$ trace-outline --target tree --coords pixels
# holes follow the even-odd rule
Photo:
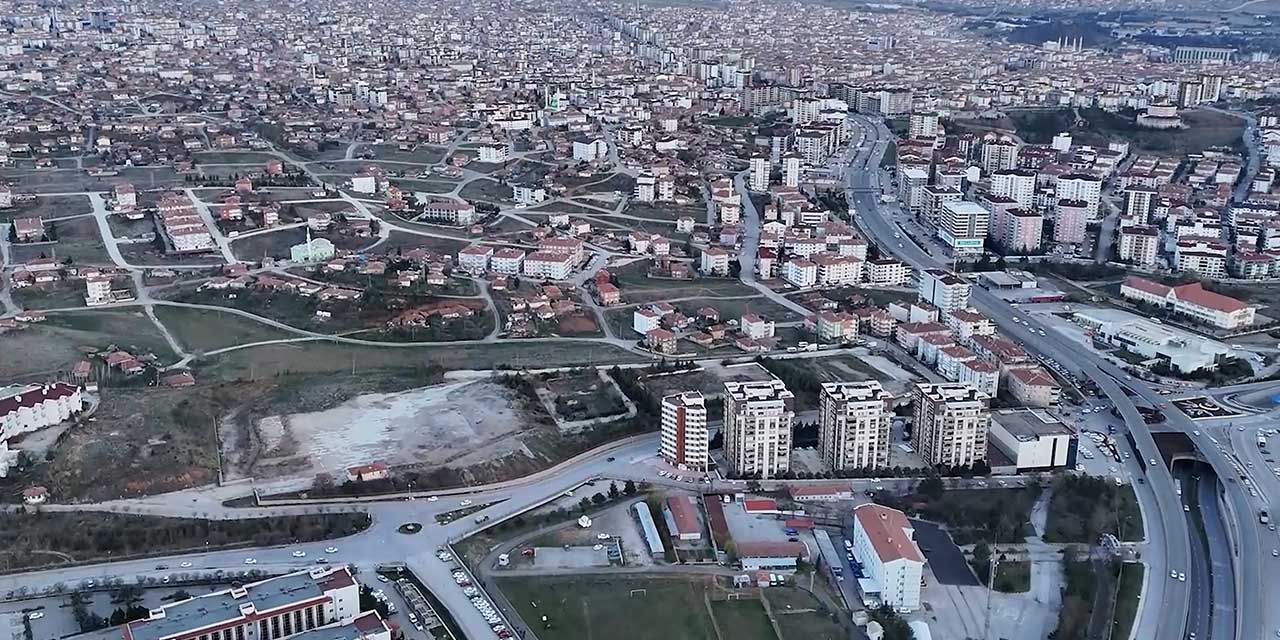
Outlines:
[[[601,505],[605,503],[608,499],[603,493],[597,492],[592,496],[591,500],[596,506]]]
[[[937,476],[930,476],[921,481],[917,488],[917,493],[932,500],[936,500],[942,497],[945,490],[945,486],[941,478]]]
[[[624,488],[624,493],[629,496],[635,494],[637,490],[636,483],[632,480],[629,479],[625,481]]]
[[[615,500],[619,497],[620,493],[616,482],[611,482],[609,488],[609,498]]]

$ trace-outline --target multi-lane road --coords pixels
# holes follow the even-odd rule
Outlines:
[[[1188,583],[1164,578],[1171,571],[1185,572],[1190,569],[1190,541],[1188,529],[1169,469],[1161,462],[1161,456],[1141,415],[1121,386],[1141,386],[1104,359],[1079,347],[1077,343],[1041,325],[1035,318],[1022,313],[984,289],[974,287],[970,303],[990,317],[1003,331],[1046,359],[1053,359],[1085,378],[1094,380],[1120,413],[1136,448],[1136,464],[1143,467],[1148,482],[1134,486],[1143,504],[1156,506],[1155,513],[1143,509],[1150,549],[1163,550],[1159,557],[1146,557],[1150,572],[1142,613],[1137,623],[1136,637],[1163,640],[1182,640],[1186,638],[1190,600]],[[856,223],[885,254],[892,254],[917,269],[945,267],[943,263],[916,245],[902,233],[879,202],[881,191],[879,161],[891,137],[883,123],[859,117],[854,117],[854,123],[864,137],[863,142],[850,151],[850,168],[846,173],[848,201]],[[1045,330],[1043,335],[1032,334],[1033,329]],[[1021,323],[1014,323],[1014,316],[1020,316]]]

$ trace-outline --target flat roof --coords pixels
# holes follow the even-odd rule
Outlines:
[[[1019,441],[1026,442],[1036,440],[1040,438],[1058,435],[1074,435],[1076,431],[1048,413],[1033,409],[1006,409],[994,412],[992,419]]]

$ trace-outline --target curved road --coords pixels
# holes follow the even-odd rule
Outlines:
[[[1134,404],[1121,388],[1119,380],[1125,380],[1126,386],[1134,386],[1120,370],[1095,354],[1081,350],[1078,344],[1052,331],[1045,331],[1045,336],[1033,335],[1031,327],[1041,328],[1034,318],[1024,315],[1025,325],[1014,323],[1013,319],[1018,312],[985,289],[974,287],[970,303],[990,317],[1002,331],[1045,357],[1054,359],[1088,379],[1094,380],[1118,410],[1137,448],[1137,464],[1144,466],[1149,482],[1134,487],[1147,504],[1156,504],[1156,513],[1144,512],[1151,549],[1164,549],[1163,557],[1146,557],[1151,573],[1140,618],[1135,624],[1136,638],[1164,640],[1184,640],[1186,636],[1190,596],[1187,583],[1165,578],[1170,570],[1186,572],[1190,567],[1190,538],[1179,500],[1175,493],[1171,474],[1165,464],[1147,465],[1143,461],[1160,461],[1161,456],[1145,423]],[[917,269],[946,267],[913,243],[894,240],[892,235],[900,230],[882,214],[878,201],[881,191],[879,180],[879,163],[891,135],[883,124],[858,116],[852,121],[865,135],[864,143],[851,153],[847,195],[855,221],[886,254],[892,254]]]

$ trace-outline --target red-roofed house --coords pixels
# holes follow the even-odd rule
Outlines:
[[[383,480],[389,478],[389,471],[386,465],[380,462],[375,462],[367,464],[351,467],[346,470],[347,480],[354,482],[363,482],[377,480]]]
[[[853,555],[863,567],[864,578],[859,581],[864,594],[901,612],[915,611],[920,605],[920,588],[924,557],[913,538],[914,528],[902,512],[872,503],[866,503],[854,508]]]
[[[698,515],[695,500],[692,496],[682,495],[668,498],[663,511],[668,523],[668,527],[673,538],[685,541],[696,541],[702,539],[702,529]]]

